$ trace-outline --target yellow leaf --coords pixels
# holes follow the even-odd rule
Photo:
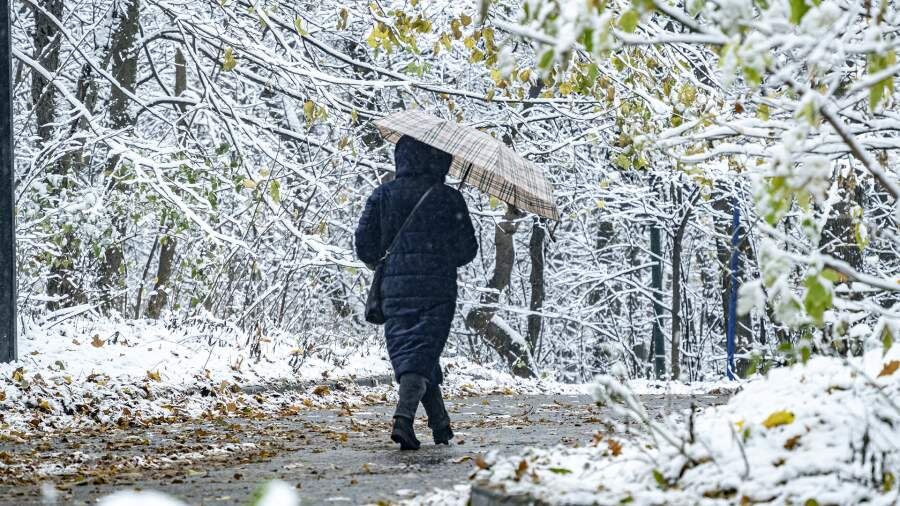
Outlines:
[[[877,377],[887,376],[891,375],[897,371],[900,366],[900,361],[894,360],[882,366],[883,368]]]
[[[245,189],[254,189],[257,187],[257,183],[251,179],[247,178],[242,179],[242,184]]]
[[[230,71],[234,69],[237,64],[236,60],[234,56],[233,49],[229,47],[225,50],[222,67],[224,71]]]
[[[161,381],[161,378],[160,373],[157,369],[157,371],[147,371],[147,377],[152,380],[155,381]]]
[[[597,200],[596,203],[597,208],[600,209],[604,209],[606,206],[606,204],[604,200]]]
[[[489,205],[492,210],[496,209],[500,205],[501,201],[495,197],[490,195],[489,200]]]
[[[316,104],[310,100],[305,100],[303,107],[304,114],[308,123],[311,123],[313,121],[315,112]]]
[[[92,338],[91,345],[98,348],[104,346],[105,342],[101,339],[100,338],[98,334],[95,334]]]
[[[774,427],[793,423],[795,416],[791,411],[780,410],[772,413],[761,423],[768,429]]]
[[[13,381],[20,382],[24,381],[24,370],[22,367],[18,367],[20,368],[15,369],[12,375],[12,377]]]
[[[464,13],[463,12],[460,16],[460,21],[462,22],[463,26],[467,26],[471,24],[472,18],[468,15]]]
[[[47,412],[51,412],[53,410],[52,409],[49,403],[46,399],[40,399],[38,403],[38,407],[43,411]]]

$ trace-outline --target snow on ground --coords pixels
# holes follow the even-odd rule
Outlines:
[[[184,503],[163,493],[154,491],[143,491],[123,490],[100,499],[99,506],[188,506]],[[273,480],[262,485],[251,500],[252,506],[299,506],[301,502],[298,492],[295,488],[284,482],[277,480]]]
[[[726,404],[660,421],[650,419],[631,390],[610,377],[599,378],[595,393],[598,399],[645,428],[638,439],[624,437],[621,423],[612,422],[616,430],[596,435],[592,446],[580,448],[527,449],[517,456],[500,458],[489,454],[481,463],[475,481],[512,494],[529,494],[550,504],[723,505],[731,504],[878,505],[899,504],[898,479],[900,472],[900,358],[900,347],[895,347],[884,357],[881,349],[870,351],[863,359],[813,358],[808,363],[770,371],[768,376],[743,383],[743,389]],[[413,500],[409,504],[467,504],[465,491],[443,491]]]
[[[198,323],[168,328],[159,322],[73,319],[48,327],[26,326],[19,344],[19,361],[0,365],[0,437],[23,437],[29,433],[93,424],[129,425],[198,417],[252,415],[258,413],[289,412],[304,408],[391,401],[396,394],[392,385],[360,387],[348,379],[391,377],[391,367],[381,338],[373,338],[371,345],[345,349],[322,345],[312,349],[301,349],[291,335],[249,335],[222,323]],[[443,388],[448,396],[465,396],[492,393],[585,393],[584,385],[569,386],[546,380],[525,380],[460,359],[450,358],[442,361],[447,375]],[[264,395],[269,389],[282,391],[278,397]]]

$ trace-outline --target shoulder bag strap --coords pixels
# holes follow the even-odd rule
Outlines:
[[[386,260],[398,242],[400,237],[412,220],[412,218],[434,188],[443,183],[438,183],[428,188],[420,198],[396,234],[392,242],[381,259],[382,262]]]

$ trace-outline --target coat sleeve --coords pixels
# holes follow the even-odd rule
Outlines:
[[[466,203],[461,193],[455,191],[456,202],[454,215],[456,228],[456,244],[460,246],[456,251],[456,263],[457,267],[461,267],[471,262],[476,257],[479,246],[476,238],[474,229]]]
[[[381,244],[381,223],[380,216],[381,198],[381,193],[377,188],[367,200],[355,232],[355,247],[358,258],[364,263],[369,266],[374,267],[383,255]]]

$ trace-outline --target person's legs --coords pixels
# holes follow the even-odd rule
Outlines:
[[[399,384],[399,397],[394,416],[394,422],[391,439],[400,444],[402,450],[419,449],[420,443],[414,434],[413,423],[418,406],[426,392],[428,383],[425,377],[414,373],[408,373],[401,376]]]
[[[422,399],[422,403],[428,417],[428,424],[432,431],[433,437],[436,444],[449,444],[449,440],[453,438],[454,436],[450,426],[450,419],[445,407],[439,385],[435,383],[429,383]]]

